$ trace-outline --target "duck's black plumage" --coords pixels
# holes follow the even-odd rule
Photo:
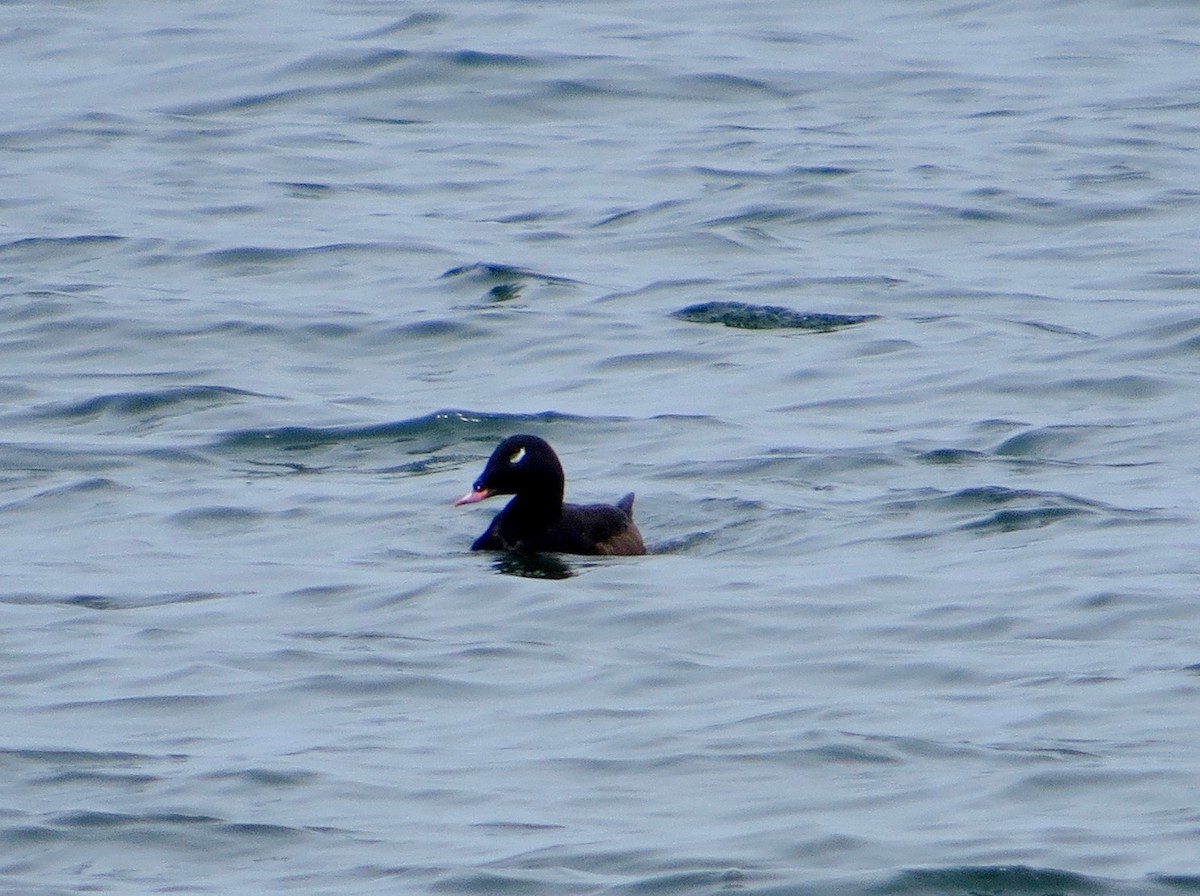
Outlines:
[[[481,501],[494,495],[513,495],[512,500],[493,520],[488,528],[472,545],[471,550],[554,552],[590,555],[638,555],[646,553],[642,537],[632,518],[633,493],[626,495],[615,505],[577,505],[564,502],[565,478],[559,458],[546,441],[534,435],[516,435],[503,440],[493,453],[471,492],[455,502],[456,506]]]

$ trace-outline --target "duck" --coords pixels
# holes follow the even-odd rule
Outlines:
[[[486,531],[472,543],[471,551],[546,552],[586,555],[630,556],[646,554],[643,537],[633,520],[634,493],[627,494],[614,505],[600,504],[579,505],[564,502],[565,474],[559,458],[547,441],[535,435],[520,434],[507,437],[496,447],[471,491],[454,502],[455,507],[477,503],[497,495],[513,495],[512,499],[494,518]]]

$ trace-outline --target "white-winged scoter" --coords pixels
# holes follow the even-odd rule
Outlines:
[[[475,503],[495,495],[514,495],[512,499],[471,547],[473,551],[555,552],[588,555],[640,555],[646,552],[642,537],[632,518],[633,492],[627,495],[614,505],[580,505],[564,503],[565,476],[557,455],[546,441],[534,435],[515,435],[503,440],[495,450],[469,493],[454,502],[455,506]]]

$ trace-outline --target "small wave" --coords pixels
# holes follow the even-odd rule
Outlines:
[[[299,694],[325,693],[334,695],[339,699],[363,696],[421,695],[455,700],[481,698],[490,693],[493,686],[479,681],[447,675],[404,671],[400,670],[376,674],[351,672],[347,670],[334,674],[316,674],[294,681],[286,689]]]
[[[674,312],[672,316],[681,320],[697,323],[715,323],[738,329],[799,329],[817,332],[828,332],[878,319],[878,315],[851,315],[820,313],[801,313],[782,306],[760,305],[728,301],[714,301],[689,306]]]
[[[269,519],[273,515],[240,507],[224,506],[207,506],[187,509],[171,515],[169,521],[180,526],[199,532],[216,532],[224,534],[233,531],[248,531],[265,519]]]
[[[189,101],[164,109],[168,114],[185,117],[216,116],[286,108],[324,98],[346,98],[377,91],[393,91],[400,88],[411,89],[414,84],[437,84],[448,85],[477,77],[479,71],[518,70],[544,64],[536,56],[472,50],[417,51],[389,48],[353,48],[321,53],[296,61],[267,77],[267,84],[255,84],[271,88]]]
[[[373,342],[390,343],[396,340],[426,339],[451,341],[466,340],[484,337],[485,331],[464,321],[451,318],[430,318],[417,320],[377,331],[371,337]]]
[[[479,282],[529,279],[552,283],[572,284],[576,282],[568,278],[544,274],[516,266],[478,262],[449,269],[442,274],[440,278],[467,278]]]
[[[70,828],[110,828],[136,824],[156,823],[179,824],[208,824],[220,820],[212,816],[177,813],[153,813],[135,814],[93,810],[80,810],[60,814],[50,820],[53,825]]]
[[[1200,289],[1200,272],[1192,270],[1159,270],[1137,280],[1150,289],[1193,292]]]
[[[248,94],[235,97],[191,102],[165,110],[168,114],[186,117],[201,116],[210,116],[242,112],[256,111],[285,106],[295,101],[313,98],[321,95],[323,91],[314,87],[298,88]]]
[[[280,71],[284,74],[292,74],[317,75],[324,74],[345,75],[375,71],[382,68],[388,68],[410,60],[414,54],[409,51],[398,49],[382,49],[375,48],[365,50],[355,49],[324,52],[290,64]]]
[[[158,840],[169,839],[204,851],[216,846],[214,839],[237,841],[288,838],[310,834],[312,829],[271,823],[230,821],[213,815],[175,812],[128,813],[91,809],[81,809],[59,813],[38,822],[0,831],[0,842],[16,843],[77,842],[81,840],[122,843],[143,846],[150,839]]]
[[[379,244],[357,243],[337,243],[293,248],[251,246],[234,247],[206,252],[199,257],[202,262],[218,267],[243,269],[248,267],[259,268],[289,263],[296,260],[316,256],[353,254],[364,252],[377,252],[387,248]]]
[[[1078,445],[1089,435],[1095,431],[1098,427],[1086,425],[1052,425],[1028,430],[1006,439],[993,450],[994,454],[1001,457],[1018,458],[1042,458],[1049,453],[1061,451]]]
[[[1063,507],[1042,507],[1029,509],[1011,509],[999,510],[981,519],[965,524],[959,528],[965,531],[1000,532],[1006,533],[1026,529],[1043,527],[1060,520],[1085,514],[1091,512],[1081,508]]]
[[[1150,343],[1145,347],[1136,348],[1127,353],[1126,357],[1135,360],[1152,360],[1157,362],[1170,357],[1182,358],[1190,361],[1200,354],[1200,317],[1188,316],[1161,324],[1156,324],[1138,333],[1132,334]],[[1194,289],[1200,289],[1200,276],[1197,276]]]
[[[949,465],[976,462],[986,459],[988,455],[984,452],[966,449],[954,448],[940,448],[926,451],[918,455],[917,459],[925,463],[943,465]]]
[[[1039,491],[1028,489],[1012,489],[1000,486],[981,486],[965,488],[934,500],[941,506],[956,509],[985,507],[1009,504],[1020,501],[1054,501],[1089,509],[1100,509],[1105,506],[1099,503],[1061,493]]]
[[[1035,320],[1010,319],[1010,322],[1046,333],[1056,335],[1069,336],[1084,339],[1094,339],[1096,334],[1058,324]]]
[[[695,531],[656,542],[647,545],[647,552],[652,555],[667,554],[684,554],[689,553],[703,545],[713,541],[719,536],[716,531]]]
[[[64,485],[43,490],[26,497],[0,504],[0,511],[9,511],[36,505],[45,511],[49,502],[63,502],[70,503],[80,496],[85,496],[88,503],[94,502],[98,495],[110,492],[116,494],[126,491],[126,487],[110,478],[94,476]],[[37,452],[37,464],[45,463],[46,452]]]
[[[276,787],[290,787],[306,784],[319,777],[315,772],[300,770],[281,770],[255,767],[251,768],[209,773],[203,776],[209,780],[242,782],[257,786]]]
[[[684,200],[666,200],[635,208],[621,210],[608,215],[595,222],[591,226],[596,228],[605,227],[616,224],[626,224],[652,216],[658,213],[672,210],[685,205]]]
[[[209,600],[227,597],[227,593],[192,591],[138,595],[123,594],[119,596],[96,593],[58,594],[45,594],[29,593],[0,595],[0,603],[19,605],[54,605],[76,607],[95,610],[126,610]]]
[[[0,758],[7,760],[11,759],[41,764],[52,764],[56,766],[94,765],[98,764],[107,765],[117,764],[126,765],[141,763],[156,758],[146,754],[121,751],[103,751],[56,749],[0,749]]]
[[[850,208],[804,207],[793,205],[756,205],[732,214],[706,220],[704,224],[710,227],[738,226],[743,227],[758,227],[763,225],[781,223],[803,223],[832,222],[869,217],[874,213]]]
[[[66,237],[28,237],[0,244],[0,257],[11,263],[15,261],[46,261],[53,260],[61,262],[67,257],[93,254],[96,249],[117,247],[129,241],[126,237],[107,234],[86,234]]]
[[[615,355],[598,360],[593,366],[597,371],[616,370],[671,370],[689,366],[698,366],[717,361],[720,356],[679,350],[653,351]]]
[[[962,489],[948,494],[925,495],[891,502],[886,506],[893,511],[926,511],[945,512],[969,517],[952,528],[960,531],[984,534],[1005,533],[1047,526],[1060,521],[1079,517],[1151,520],[1154,515],[1148,511],[1123,509],[1065,493],[1009,488],[998,486],[981,486]],[[924,538],[942,534],[941,530],[909,535],[904,538]]]
[[[720,168],[709,166],[698,166],[694,169],[696,173],[708,177],[726,178],[740,182],[751,180],[763,180],[773,182],[787,179],[830,178],[846,176],[856,173],[858,169],[827,165],[825,166],[789,166],[781,170],[763,169]]]
[[[677,95],[720,101],[724,99],[738,100],[759,95],[783,99],[795,95],[793,91],[761,79],[720,72],[710,72],[683,75],[672,78],[670,83],[675,87]]]
[[[1188,893],[1200,893],[1200,874],[1162,874],[1150,876],[1150,881],[1160,883],[1171,888],[1173,893],[1177,894],[1181,892]]]
[[[445,271],[440,278],[474,289],[483,288],[485,300],[493,302],[508,301],[519,297],[528,285],[568,287],[578,286],[578,282],[568,278],[546,274],[511,265],[478,262],[460,266]]]
[[[334,192],[336,188],[329,184],[313,182],[299,182],[279,181],[272,184],[287,189],[290,195],[296,198],[314,198],[326,196]]]
[[[460,50],[440,54],[457,65],[467,68],[521,68],[536,65],[536,60],[532,57],[523,55],[467,50]]]
[[[531,414],[480,413],[463,410],[440,410],[424,416],[405,420],[370,425],[318,427],[294,426],[238,430],[225,434],[210,446],[215,449],[241,451],[260,449],[302,451],[342,444],[377,441],[404,442],[419,442],[426,451],[464,441],[494,441],[519,429],[535,427],[541,429],[553,424],[590,421],[597,418],[581,417],[549,411]]]
[[[162,415],[166,410],[177,409],[181,412],[192,410],[197,405],[209,406],[236,402],[248,398],[261,398],[266,396],[230,387],[200,385],[175,387],[152,391],[128,392],[101,395],[75,402],[55,405],[31,412],[37,418],[70,421],[85,420],[108,414],[144,418]]]
[[[1169,394],[1175,389],[1175,384],[1168,377],[1143,374],[1126,374],[1122,375],[1054,378],[1042,371],[1035,378],[1025,374],[1006,374],[987,378],[980,383],[998,394],[1049,395],[1093,395],[1111,399],[1140,402],[1153,400]]]
[[[446,20],[446,14],[432,12],[415,12],[394,23],[356,35],[356,39],[377,39],[416,29],[428,29],[440,24]]]

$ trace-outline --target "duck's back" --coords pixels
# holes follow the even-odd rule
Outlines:
[[[506,516],[508,508],[497,515],[488,529],[472,546],[472,550],[508,550],[618,556],[644,555],[646,551],[641,534],[632,518],[633,493],[623,497],[616,506],[600,504],[589,505],[563,504],[561,517],[552,527],[538,531],[524,531]]]
[[[641,555],[646,553],[642,536],[632,518],[633,495],[629,494],[616,505],[582,505],[564,504],[562,519],[547,534],[548,539],[567,546],[543,548],[547,550],[583,554],[623,556]]]

